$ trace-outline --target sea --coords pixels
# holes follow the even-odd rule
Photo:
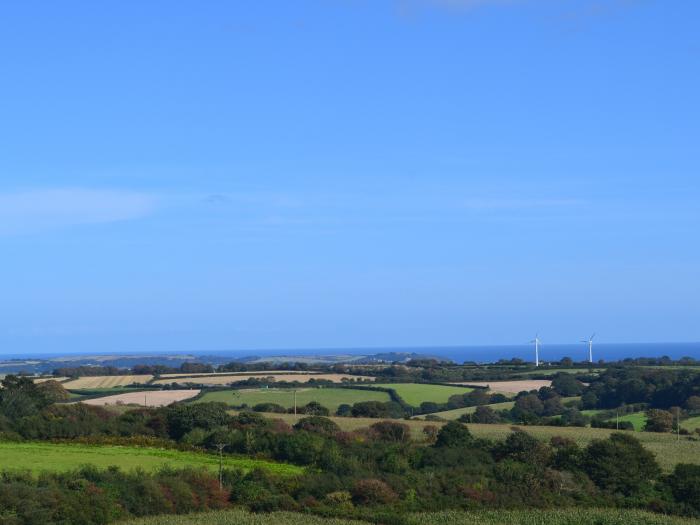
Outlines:
[[[150,352],[146,350],[118,352],[95,352],[77,354],[68,352],[20,354],[0,354],[0,359],[49,359],[61,356],[94,355],[147,355],[151,356],[164,355],[172,356],[176,355],[211,356],[238,358],[249,356],[296,356],[367,355],[390,353],[412,353],[438,357],[458,363],[469,362],[486,363],[505,359],[518,358],[528,361],[534,361],[534,345],[530,344],[522,345],[475,345],[453,346],[422,346],[418,347],[402,346],[391,347],[309,348],[220,350],[180,351],[164,351]],[[593,342],[593,361],[603,360],[608,362],[641,357],[660,357],[667,356],[675,360],[684,357],[691,357],[700,360],[700,342],[644,343],[599,343]],[[540,344],[540,360],[545,361],[557,361],[564,357],[571,357],[575,362],[586,361],[588,354],[588,343],[572,344]]]

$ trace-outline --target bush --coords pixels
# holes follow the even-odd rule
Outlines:
[[[521,430],[516,430],[510,434],[502,444],[496,448],[496,455],[501,459],[508,459],[541,467],[545,467],[550,463],[551,457],[551,450],[544,444],[529,434]]]
[[[696,512],[700,512],[700,465],[678,464],[671,475],[667,478],[667,483],[671,489],[674,497],[677,501],[689,506]]]
[[[456,421],[451,421],[443,426],[438,433],[436,442],[434,446],[439,448],[442,447],[467,447],[471,445],[473,441],[472,434],[466,426]]]
[[[278,413],[286,413],[287,409],[279,404],[273,403],[260,403],[253,406],[253,411],[257,412]]]
[[[584,469],[592,480],[600,487],[610,492],[622,494],[628,496],[634,494],[651,481],[657,479],[660,474],[660,469],[651,452],[645,449],[637,439],[630,434],[614,433],[606,440],[595,440],[586,448],[582,464]]]
[[[319,416],[329,416],[330,414],[329,409],[323,406],[317,401],[311,401],[306,405],[300,408],[299,411],[301,414],[305,414]]]
[[[326,417],[318,416],[311,416],[300,419],[293,428],[297,430],[301,430],[329,436],[340,432],[340,427],[334,422]]]
[[[474,423],[495,424],[501,422],[501,418],[491,407],[485,406],[480,406],[476,408],[472,418]]]
[[[386,504],[391,503],[397,500],[397,496],[391,487],[381,480],[375,479],[364,479],[356,482],[351,491],[353,503],[360,505],[367,505]]]
[[[647,420],[644,429],[645,431],[654,432],[669,432],[673,429],[674,423],[674,417],[672,413],[664,410],[655,409],[651,409],[646,412]]]
[[[231,421],[231,417],[227,414],[228,406],[224,403],[198,403],[194,404],[187,404],[177,405],[169,410],[167,418],[169,434],[174,439],[178,439],[195,428],[199,428],[211,430],[217,427],[224,426]]]
[[[372,424],[370,427],[371,436],[378,440],[383,441],[401,443],[405,443],[410,441],[410,428],[408,425],[401,423],[389,421],[383,421]]]
[[[352,494],[347,491],[335,491],[327,494],[324,498],[324,502],[328,504],[333,506],[346,507],[352,507]]]

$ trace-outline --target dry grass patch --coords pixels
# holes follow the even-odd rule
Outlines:
[[[516,380],[514,381],[501,381],[479,382],[471,382],[455,383],[453,384],[480,386],[487,387],[494,392],[506,394],[516,394],[522,391],[526,391],[537,390],[542,387],[547,387],[551,386],[551,380]]]

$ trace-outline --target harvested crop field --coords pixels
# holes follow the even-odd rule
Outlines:
[[[372,378],[340,374],[281,374],[259,373],[250,373],[248,374],[216,374],[200,376],[196,375],[174,377],[156,380],[153,384],[184,384],[189,383],[207,385],[224,385],[240,381],[244,381],[252,378],[257,379],[271,378],[275,381],[286,381],[288,382],[297,381],[301,383],[305,383],[311,380],[322,380],[340,383],[344,381],[353,381]]]
[[[63,386],[68,389],[81,389],[108,388],[118,386],[124,386],[132,384],[145,384],[153,379],[153,375],[117,375],[113,376],[90,376],[82,377],[65,382]]]
[[[491,391],[506,394],[516,394],[522,391],[526,391],[537,390],[542,387],[547,387],[551,386],[551,380],[516,380],[514,381],[501,381],[479,382],[472,382],[456,383],[454,384],[466,385],[470,385],[488,387]]]
[[[151,390],[125,393],[102,397],[82,401],[82,403],[95,406],[118,405],[137,404],[141,406],[157,407],[162,406],[166,406],[176,402],[192,398],[199,394],[200,390],[195,389],[189,390]]]

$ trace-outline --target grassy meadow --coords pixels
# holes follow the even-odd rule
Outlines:
[[[487,511],[451,511],[407,515],[404,522],[407,525],[629,525],[690,525],[698,520],[676,518],[637,510],[595,509],[580,509],[572,508],[555,510]],[[124,522],[123,525],[358,525],[368,523],[360,521],[334,518],[322,518],[306,514],[286,512],[277,512],[262,514],[255,514],[239,509],[235,510],[176,516],[166,516],[145,518]]]
[[[476,406],[466,407],[433,413],[429,415],[437,416],[447,420],[453,420],[458,418],[465,414],[471,414],[475,412],[477,408]],[[516,403],[512,401],[507,402],[484,405],[496,411],[501,410],[511,410]],[[425,415],[416,417],[425,418]]]
[[[388,402],[391,398],[387,392],[338,388],[301,388],[296,390],[297,407],[301,407],[312,401],[316,401],[333,412],[342,404],[353,404],[357,402],[370,401]],[[227,403],[232,406],[239,406],[246,404],[251,407],[261,403],[275,403],[287,408],[292,408],[294,404],[294,390],[290,389],[260,388],[262,389],[223,390],[206,393],[193,402],[210,402],[214,401]]]
[[[68,471],[84,465],[92,465],[99,468],[117,466],[124,470],[142,469],[146,471],[154,471],[166,466],[175,468],[202,467],[218,472],[219,459],[216,455],[194,452],[131,446],[62,444],[43,442],[1,442],[0,447],[0,470],[28,470],[34,473],[45,471],[59,472]],[[303,469],[298,466],[257,459],[224,456],[224,467],[246,470],[261,468],[277,474],[290,475],[302,473]]]
[[[645,412],[637,412],[635,413],[627,414],[619,416],[619,422],[628,422],[632,423],[635,431],[639,432],[643,431],[647,420]],[[610,421],[614,421],[616,419],[611,417]]]
[[[408,405],[419,407],[422,402],[428,402],[443,403],[447,402],[450,396],[455,395],[468,393],[474,390],[473,388],[458,386],[452,386],[425,384],[404,383],[381,383],[373,385],[374,386],[393,389]]]
[[[631,422],[635,431],[639,432],[643,431],[647,420],[645,412],[637,412],[633,413],[619,415],[619,422]],[[584,410],[580,412],[583,414],[592,417],[605,412],[609,412],[609,410],[601,409],[592,409],[590,410]],[[617,417],[613,416],[612,418],[609,418],[605,421],[615,421]]]

